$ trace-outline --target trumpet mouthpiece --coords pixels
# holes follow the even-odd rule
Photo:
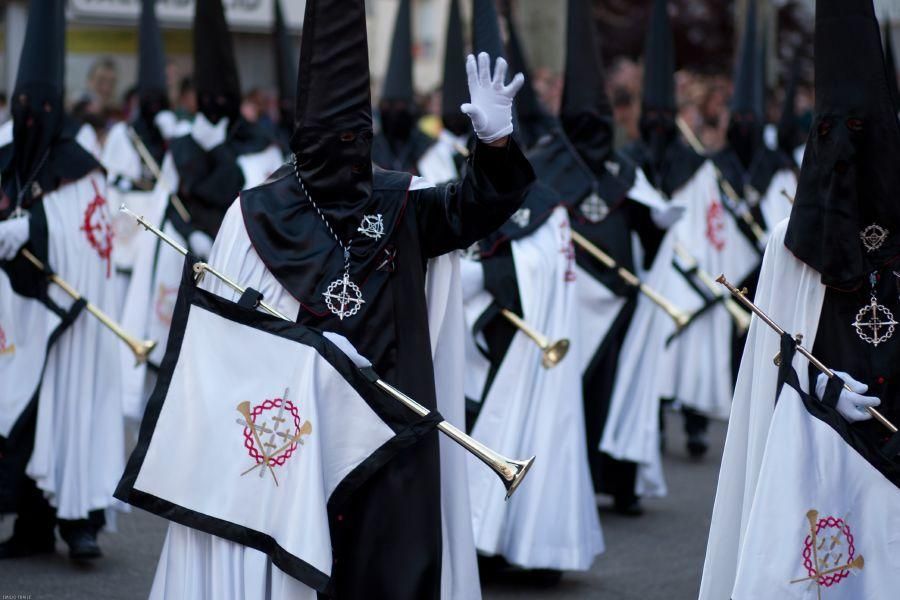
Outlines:
[[[727,283],[727,279],[726,279],[724,274],[721,274],[716,280],[717,283],[724,285]]]

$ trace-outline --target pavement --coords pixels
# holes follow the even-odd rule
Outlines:
[[[710,431],[711,445],[709,456],[700,461],[690,460],[685,450],[680,420],[676,414],[668,414],[667,450],[664,463],[669,492],[668,497],[645,501],[646,514],[639,518],[622,517],[614,513],[601,500],[600,515],[607,547],[589,572],[565,574],[561,582],[552,587],[538,588],[531,582],[517,577],[487,584],[484,588],[484,600],[578,600],[595,598],[606,600],[689,600],[697,597],[725,430],[724,424],[713,424]],[[65,545],[59,541],[56,554],[38,558],[0,561],[0,600],[127,600],[147,598],[167,525],[161,519],[140,510],[118,516],[116,533],[102,533],[100,542],[105,554],[103,559],[87,565],[76,565],[66,558]],[[0,539],[8,538],[12,529],[12,519],[0,520]]]

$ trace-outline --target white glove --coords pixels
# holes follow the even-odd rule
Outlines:
[[[482,142],[492,143],[513,133],[512,112],[512,104],[514,98],[524,83],[524,75],[517,73],[509,85],[504,85],[508,65],[502,57],[497,58],[493,78],[491,77],[490,56],[483,52],[478,55],[477,64],[474,55],[467,56],[466,66],[471,102],[461,105],[461,111],[470,117],[477,136]]]
[[[0,261],[5,261],[12,260],[16,255],[20,249],[30,238],[29,223],[29,218],[24,217],[10,219],[0,222]]]
[[[651,217],[655,225],[660,229],[667,230],[680,220],[686,211],[686,207],[683,204],[672,202],[664,208],[653,208],[651,211]]]
[[[154,123],[165,140],[169,140],[176,136],[179,124],[176,115],[171,111],[165,110],[159,112],[154,119]]]
[[[200,231],[195,231],[190,234],[188,241],[189,246],[193,254],[205,259],[209,257],[213,245],[213,241],[211,237],[205,233]]]
[[[229,118],[221,118],[218,123],[214,125],[200,112],[195,117],[191,134],[197,144],[207,152],[225,142],[228,128]]]
[[[868,386],[857,381],[845,372],[834,371],[836,375],[853,391],[842,389],[839,398],[836,409],[846,420],[852,423],[869,420],[873,417],[866,411],[866,407],[878,407],[881,403],[881,399],[874,397],[862,396],[867,391]],[[816,393],[821,402],[824,395],[829,379],[825,374],[819,374],[816,383]]]

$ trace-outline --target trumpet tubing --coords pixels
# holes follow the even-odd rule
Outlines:
[[[724,286],[739,302],[756,315],[780,336],[786,334],[785,330],[776,323],[760,308],[746,297],[746,290],[739,290],[727,280],[724,274],[717,277],[716,282]],[[796,346],[796,351],[806,358],[810,363],[829,378],[833,378],[837,375],[819,360],[799,342],[799,338],[795,338]],[[893,433],[898,433],[897,427],[893,424],[876,409],[871,407],[866,407],[866,411],[877,421]],[[845,383],[843,387],[849,391],[853,391]],[[775,357],[780,360],[780,356]]]
[[[524,460],[510,459],[496,452],[474,439],[445,420],[438,424],[437,429],[452,439],[458,444],[478,458],[494,471],[501,480],[507,492],[507,499],[516,491],[533,464],[535,457]],[[420,416],[425,417],[431,414],[429,410],[405,394],[379,378],[375,378],[373,382],[376,386]],[[187,250],[170,237],[123,205],[120,210],[133,217],[147,230],[151,232],[183,255],[187,255]],[[237,293],[244,293],[246,289],[204,263],[196,263],[193,270],[198,273],[207,272],[219,279]],[[271,315],[289,321],[293,321],[275,309],[262,302],[259,306]]]
[[[507,309],[503,308],[501,314],[528,337],[536,343],[542,352],[542,365],[545,369],[549,369],[559,364],[565,357],[568,352],[570,345],[570,341],[565,338],[552,342],[544,335],[540,333],[513,312]]]
[[[126,333],[120,325],[89,301],[86,301],[85,309],[126,344],[134,355],[136,362],[136,366],[145,363],[148,359],[150,354],[156,346],[157,342],[150,340],[140,340]],[[44,263],[27,249],[23,248],[20,253],[39,270],[48,274],[49,279],[75,301],[83,299],[80,293],[76,290],[66,281],[54,273],[48,271]]]
[[[573,242],[590,254],[606,267],[615,271],[620,278],[627,284],[637,289],[667,314],[674,322],[678,331],[686,327],[691,317],[658,292],[644,283],[635,275],[626,269],[618,265],[615,260],[577,232],[572,229],[571,234]]]
[[[698,278],[709,291],[717,298],[723,298],[724,307],[731,317],[740,335],[743,335],[749,329],[750,321],[750,313],[741,308],[739,304],[730,296],[726,297],[722,294],[716,286],[716,283],[708,273],[700,267],[696,260],[680,242],[676,242],[674,249],[676,253],[688,269],[696,272]]]

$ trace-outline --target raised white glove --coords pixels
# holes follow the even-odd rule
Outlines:
[[[873,417],[866,411],[866,407],[878,407],[881,403],[881,399],[874,397],[862,396],[867,391],[868,386],[857,381],[845,372],[834,371],[836,375],[853,391],[842,389],[836,409],[846,420],[852,423],[869,420]],[[816,383],[816,393],[819,399],[823,399],[829,379],[825,374],[819,374]]]
[[[200,231],[194,231],[189,235],[188,243],[192,253],[204,259],[209,257],[213,245],[213,241],[211,237],[205,233]]]
[[[225,142],[227,134],[229,119],[225,118],[220,119],[218,123],[214,125],[200,112],[195,117],[191,134],[197,144],[207,152]]]
[[[176,133],[178,129],[178,120],[176,116],[172,111],[165,110],[159,112],[154,119],[154,123],[165,140],[169,140],[176,136]]]
[[[651,217],[655,225],[662,230],[667,230],[680,220],[686,211],[686,207],[679,203],[672,202],[667,204],[665,208],[653,208],[651,211]]]
[[[478,55],[477,64],[474,55],[467,56],[466,67],[471,101],[461,106],[461,111],[470,117],[477,137],[483,142],[492,143],[513,133],[512,112],[512,104],[514,98],[524,83],[524,75],[517,73],[509,85],[504,85],[508,64],[501,56],[496,61],[493,78],[491,77],[490,56],[483,52]]]
[[[0,260],[5,261],[12,260],[16,255],[20,249],[30,238],[29,221],[29,217],[11,218],[0,223]]]

